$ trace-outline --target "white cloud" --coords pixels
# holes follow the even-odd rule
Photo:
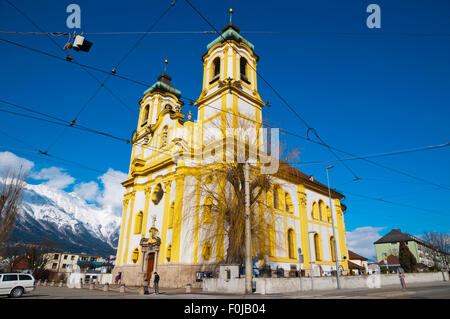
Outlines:
[[[99,177],[99,178],[103,184],[103,190],[101,196],[98,200],[98,204],[105,208],[110,208],[115,215],[120,216],[122,213],[123,200],[123,196],[125,192],[125,188],[120,184],[127,179],[128,175],[122,172],[114,170],[110,168],[106,173]]]
[[[348,247],[352,251],[365,257],[371,259],[376,256],[375,247],[373,243],[377,240],[382,237],[379,233],[385,227],[376,227],[366,226],[364,227],[359,227],[352,231],[347,231],[346,235]]]
[[[95,201],[98,195],[99,187],[97,183],[93,181],[91,181],[87,183],[80,183],[75,185],[74,188],[74,192],[83,199],[89,201]]]
[[[49,180],[43,184],[47,186],[59,189],[63,189],[70,185],[74,183],[75,179],[71,176],[64,172],[63,168],[53,167],[53,166],[48,168],[44,168],[40,171],[31,175],[32,178],[38,180]]]
[[[20,168],[22,168],[23,172],[27,172],[27,173],[33,168],[34,164],[33,162],[17,156],[10,152],[6,151],[4,152],[0,152],[0,173],[3,173],[9,170],[15,171],[19,169]]]

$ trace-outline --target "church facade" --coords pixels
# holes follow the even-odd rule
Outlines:
[[[182,114],[181,92],[171,86],[171,77],[164,72],[155,84],[145,91],[140,103],[140,117],[134,137],[128,179],[121,184],[127,189],[123,201],[123,214],[115,268],[112,273],[114,277],[120,273],[122,283],[129,285],[139,285],[152,280],[152,274],[156,271],[160,274],[160,287],[183,287],[189,283],[197,287],[196,275],[200,272],[210,271],[215,272],[226,256],[228,242],[226,234],[220,231],[212,235],[217,238],[213,242],[202,225],[220,223],[220,217],[208,210],[207,202],[212,199],[202,192],[202,187],[215,183],[214,165],[228,157],[230,153],[222,144],[232,135],[231,141],[244,131],[247,138],[247,148],[267,155],[266,145],[268,141],[262,134],[262,111],[265,105],[258,92],[256,67],[259,57],[255,54],[253,44],[242,37],[238,28],[231,23],[223,29],[220,36],[207,45],[207,51],[203,56],[203,79],[202,92],[194,104],[199,110],[194,122],[191,114]],[[265,234],[252,241],[252,249],[255,266],[270,265],[271,269],[283,268],[287,274],[290,270],[299,270],[299,253],[304,256],[300,267],[308,274],[329,275],[336,269],[336,257],[343,270],[347,270],[348,249],[345,238],[344,205],[339,202],[344,196],[332,190],[331,208],[327,187],[286,163],[277,161],[276,169],[271,172],[272,188],[262,195],[264,204],[254,208],[256,214],[269,217],[263,224]],[[267,256],[259,256],[256,247],[266,247]],[[257,170],[261,165],[260,161],[252,170]],[[231,146],[231,154],[237,150]]]

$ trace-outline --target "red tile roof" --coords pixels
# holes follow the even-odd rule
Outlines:
[[[354,263],[350,261],[348,261],[349,270],[350,269],[354,269],[365,270],[365,268]]]
[[[348,250],[349,255],[349,259],[352,260],[360,260],[367,261],[368,259],[350,250]]]
[[[399,265],[399,260],[398,256],[390,255],[388,256],[387,257],[387,264],[392,265]],[[384,260],[381,261],[376,264],[383,265],[385,265]]]
[[[298,177],[308,182],[309,183],[314,184],[318,186],[327,190],[328,190],[328,186],[325,185],[319,182],[312,177],[314,176],[310,176],[300,171],[294,167],[287,163],[281,160],[279,162],[279,169],[293,176]],[[331,190],[331,193],[336,197],[337,197],[341,198],[345,196],[333,190]]]

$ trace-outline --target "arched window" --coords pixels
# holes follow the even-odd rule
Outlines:
[[[203,259],[204,260],[206,261],[210,259],[212,254],[212,246],[208,241],[203,244],[202,249],[201,255]]]
[[[142,230],[143,214],[142,210],[141,212],[140,210],[136,215],[135,221],[134,234],[141,234]]]
[[[334,238],[335,237],[331,236],[329,242],[329,244],[331,252],[331,257],[332,261],[336,261],[335,248]]]
[[[323,221],[324,221],[328,220],[326,218],[326,214],[325,205],[323,201],[321,200],[319,200],[319,206],[318,204],[319,212],[319,219]]]
[[[268,224],[267,228],[268,238],[268,246],[269,256],[275,256],[275,234],[273,225],[269,224]]]
[[[267,192],[266,196],[267,204],[268,207],[273,207],[273,190],[269,189]]]
[[[273,204],[275,209],[281,209],[282,205],[281,201],[282,191],[281,187],[279,185],[275,185],[273,192]]]
[[[293,229],[291,228],[289,228],[287,233],[288,245],[288,255],[290,259],[295,259],[295,234]]]
[[[175,209],[175,202],[172,202],[170,206],[169,212],[168,227],[169,229],[173,228],[174,211]]]
[[[162,198],[164,194],[164,192],[162,188],[161,184],[157,184],[152,194],[152,203],[153,201],[154,205],[158,205]]]
[[[167,146],[168,132],[168,127],[166,126],[164,126],[162,133],[161,144],[161,148],[163,148]]]
[[[171,258],[171,253],[172,247],[170,243],[167,247],[166,252],[166,259],[169,263]]]
[[[314,236],[314,245],[316,261],[320,261],[321,259],[320,239],[320,238],[318,233],[315,233]]]
[[[212,82],[218,79],[219,79],[220,75],[220,66],[221,62],[219,57],[216,57],[213,61],[213,73],[211,81]]]
[[[293,213],[294,211],[294,207],[289,193],[287,192],[285,192],[285,208],[287,212]]]
[[[139,256],[139,250],[140,249],[136,248],[132,251],[132,255],[131,258],[133,263],[137,263]]]
[[[327,221],[330,223],[332,223],[332,218],[331,211],[329,206],[326,207],[327,215]]]
[[[213,201],[211,197],[207,197],[205,200],[203,210],[203,224],[211,224],[213,221]]]
[[[141,124],[142,122],[141,126],[145,126],[143,125],[147,124],[148,119],[149,115],[149,105],[146,105],[143,112],[142,117]]]
[[[240,59],[240,76],[241,80],[245,81],[246,82],[250,82],[248,81],[247,70],[247,64],[248,64],[246,59],[242,57]]]
[[[311,215],[312,219],[319,219],[319,217],[318,206],[316,202],[313,202],[312,207]]]

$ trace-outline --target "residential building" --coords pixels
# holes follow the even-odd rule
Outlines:
[[[371,275],[372,274],[380,274],[381,270],[380,271],[380,266],[376,263],[368,263],[368,269],[367,274]]]
[[[380,268],[380,272],[382,273],[386,271],[389,273],[394,273],[398,272],[399,268],[401,267],[398,256],[390,255],[386,256],[382,259],[382,260],[377,263]]]
[[[348,250],[348,259],[349,257],[348,265],[350,270],[355,274],[367,274],[368,272],[368,259],[350,250]]]
[[[402,233],[400,229],[393,229],[387,234],[374,242],[377,258],[377,262],[383,261],[385,257],[390,255],[394,256],[398,256],[399,252],[399,245],[400,241],[404,241],[416,259],[417,263],[423,264],[429,267],[433,267],[437,261],[439,267],[443,267],[443,258],[448,258],[449,254],[441,252],[430,244],[416,237],[406,233]]]
[[[81,254],[76,254],[56,252],[44,254],[44,258],[47,258],[48,261],[45,267],[45,269],[52,271],[52,272],[62,274],[66,276],[70,273],[80,271],[97,272],[101,272],[102,261],[102,257],[93,255]]]

